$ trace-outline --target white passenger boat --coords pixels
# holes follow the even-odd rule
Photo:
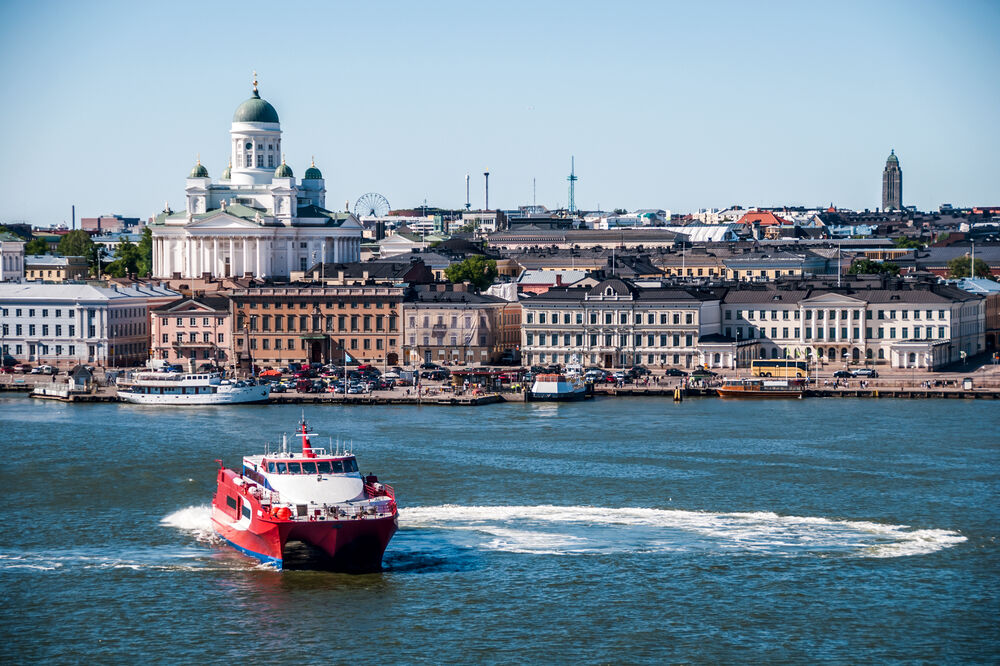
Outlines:
[[[577,377],[569,377],[564,374],[544,373],[536,376],[528,397],[532,401],[572,401],[584,399],[587,395],[587,385]]]
[[[252,380],[226,380],[220,372],[183,373],[151,372],[140,372],[127,379],[119,380],[117,396],[122,401],[139,404],[164,405],[200,405],[254,403],[268,402],[270,395],[270,385]]]

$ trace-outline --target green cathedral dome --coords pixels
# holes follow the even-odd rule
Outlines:
[[[255,89],[252,97],[243,102],[236,110],[233,117],[233,122],[262,123],[279,123],[278,114],[272,105],[266,101],[260,98],[258,91]]]
[[[275,178],[293,178],[293,171],[283,160],[281,165],[275,170],[274,175]]]
[[[322,173],[315,165],[314,160],[310,167],[306,170],[304,175],[304,179],[315,180],[319,180],[323,179]]]
[[[201,164],[199,159],[196,165],[192,169],[188,177],[191,178],[205,178],[209,177],[209,174],[207,168]]]

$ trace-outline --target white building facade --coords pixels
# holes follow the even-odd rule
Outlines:
[[[4,353],[19,361],[69,368],[79,364],[125,367],[143,364],[148,357],[149,341],[149,309],[178,298],[179,294],[161,287],[100,287],[82,284],[1,283],[0,292],[0,344]]]
[[[153,226],[153,275],[157,277],[232,277],[248,275],[287,281],[293,271],[303,271],[320,262],[359,262],[362,226],[350,212],[335,212],[325,209],[326,189],[321,171],[312,163],[299,182],[282,157],[280,123],[274,107],[260,97],[255,80],[253,95],[236,109],[231,126],[229,166],[215,183],[199,160],[186,180],[186,212],[175,212],[167,208],[155,218]]]
[[[0,232],[0,281],[18,280],[24,277],[25,267],[24,241],[20,237],[4,232]]]

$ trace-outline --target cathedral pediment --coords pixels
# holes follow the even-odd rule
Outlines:
[[[214,230],[237,229],[256,229],[262,226],[252,221],[234,216],[224,212],[220,212],[184,225],[187,230]]]

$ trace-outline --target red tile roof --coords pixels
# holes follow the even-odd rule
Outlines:
[[[781,226],[790,224],[788,221],[780,217],[769,211],[751,211],[743,215],[738,222],[739,224],[750,225],[756,222],[762,227],[771,226]]]

